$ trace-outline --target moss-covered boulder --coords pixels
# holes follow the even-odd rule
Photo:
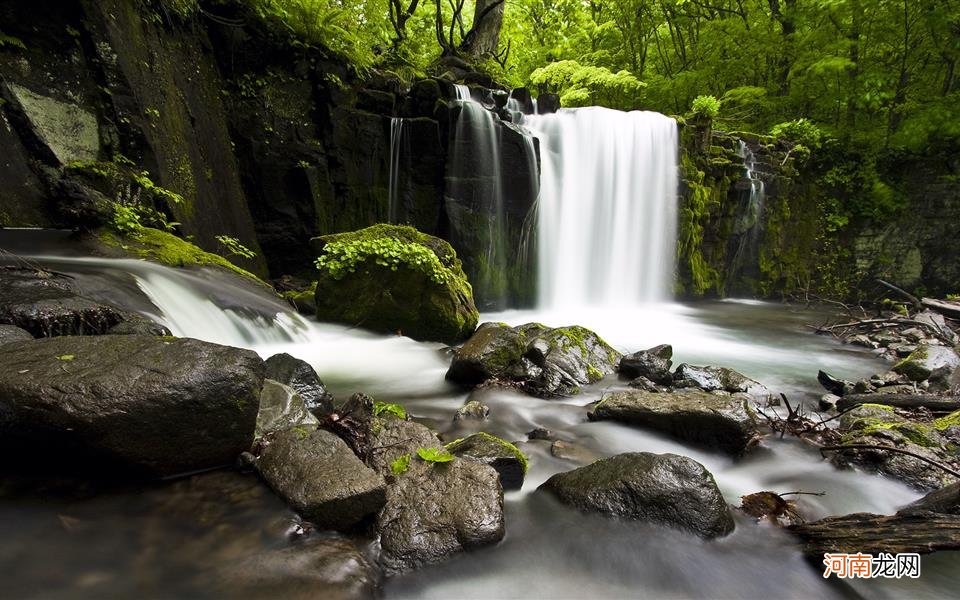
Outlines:
[[[525,392],[542,397],[564,396],[578,393],[581,385],[597,382],[606,375],[613,373],[621,355],[594,332],[579,326],[551,328],[536,322],[514,327],[501,323],[484,323],[471,338],[455,351],[451,365],[446,375],[448,380],[467,386],[475,386],[490,380],[518,383]]]
[[[319,271],[315,294],[318,319],[340,322],[382,332],[397,332],[419,340],[449,342],[462,341],[475,330],[479,317],[470,285],[453,248],[444,240],[424,234],[409,226],[379,224],[359,231],[328,235],[312,240],[319,257],[316,263]]]
[[[499,474],[501,483],[504,489],[521,489],[529,465],[526,456],[513,444],[488,433],[480,432],[445,445],[447,450],[454,455],[486,464],[494,468]]]
[[[892,407],[876,404],[863,404],[842,415],[838,429],[843,445],[866,445],[885,446],[908,451],[932,461],[950,465],[957,465],[957,455],[948,448],[941,434],[940,426],[947,423],[935,421],[929,424],[914,418],[909,418]],[[919,458],[905,454],[873,449],[862,449],[833,454],[832,461],[839,466],[853,464],[900,479],[914,487],[923,490],[932,490],[952,482],[950,475]]]

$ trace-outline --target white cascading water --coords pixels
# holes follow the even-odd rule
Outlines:
[[[540,138],[542,172],[538,212],[539,304],[541,308],[588,306],[627,306],[670,298],[675,261],[678,173],[678,135],[674,119],[652,112],[625,112],[596,107],[561,110],[557,114],[525,116],[522,124]]]
[[[405,141],[403,137],[405,118],[395,117],[391,119],[390,150],[389,179],[389,223],[398,224],[401,217],[402,200],[399,188],[402,156]]]
[[[748,257],[756,255],[762,226],[762,216],[765,199],[765,183],[758,173],[756,157],[744,141],[739,140],[738,155],[743,159],[744,177],[749,183],[749,191],[740,210],[734,232],[739,235],[739,240],[730,263],[730,273],[734,276],[742,273],[747,263]]]

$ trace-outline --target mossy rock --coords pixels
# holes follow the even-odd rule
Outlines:
[[[938,448],[942,446],[942,441],[935,428],[924,424],[909,420],[897,414],[892,407],[876,404],[863,404],[841,417],[840,430],[844,437],[845,444],[863,436],[901,437],[910,443],[929,448]]]
[[[960,428],[960,410],[953,412],[946,416],[939,418],[934,421],[934,427],[939,431],[944,431],[952,427],[956,427]]]
[[[203,250],[195,245],[172,234],[148,227],[142,227],[135,233],[124,235],[103,228],[98,234],[99,240],[108,246],[118,249],[137,257],[173,267],[221,267],[267,288],[273,289],[255,275],[235,265],[223,257]]]
[[[504,489],[521,489],[528,466],[527,457],[513,444],[490,434],[484,432],[480,432],[457,440],[446,445],[447,451],[457,456],[488,464],[497,471]]]
[[[453,343],[464,339],[473,333],[479,319],[479,313],[474,303],[472,288],[453,249],[446,241],[424,234],[409,226],[379,224],[362,230],[313,238],[312,242],[319,255],[315,300],[318,319],[343,323],[381,332],[400,333],[419,340]]]

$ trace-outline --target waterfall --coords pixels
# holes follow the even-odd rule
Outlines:
[[[730,279],[734,279],[743,275],[749,259],[757,255],[761,228],[762,215],[765,198],[765,184],[758,173],[756,156],[743,140],[739,140],[738,155],[743,159],[744,178],[749,187],[740,187],[745,191],[733,232],[735,237],[731,239],[735,244],[729,264]]]
[[[405,141],[403,135],[405,118],[393,117],[391,121],[390,146],[389,183],[389,222],[395,224],[399,223],[401,218],[402,199],[399,188],[402,153]]]
[[[526,116],[522,123],[540,138],[542,170],[538,211],[539,303],[542,308],[595,305],[610,306],[665,300],[670,297],[675,264],[678,170],[678,134],[675,120],[658,113],[619,111],[597,107],[562,110],[555,114]]]

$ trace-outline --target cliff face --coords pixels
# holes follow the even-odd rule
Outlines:
[[[482,308],[533,301],[532,215],[538,190],[539,149],[505,120],[493,119],[500,153],[484,157],[468,131],[452,136],[462,117],[451,84],[440,78],[406,84],[390,73],[369,73],[362,82],[342,62],[315,49],[296,47],[236,3],[218,4],[216,18],[199,14],[184,20],[147,0],[87,0],[76,2],[0,0],[1,33],[20,42],[0,44],[0,226],[83,227],[91,222],[90,196],[70,175],[80,169],[101,173],[104,163],[124,165],[174,194],[155,195],[155,208],[207,251],[223,251],[217,236],[231,236],[256,253],[255,258],[231,257],[238,265],[261,275],[312,274],[311,238],[393,220],[448,239],[460,255]],[[701,123],[682,125],[680,238],[678,244],[678,293],[688,297],[792,294],[849,295],[876,276],[936,294],[960,291],[959,240],[952,230],[960,211],[960,167],[954,162],[904,156],[883,165],[885,177],[907,205],[882,222],[837,219],[847,198],[822,183],[831,163],[826,157],[796,155],[789,144],[752,135],[712,132]],[[103,189],[108,202],[131,196],[130,185]],[[754,158],[753,181],[746,177],[741,139]],[[503,106],[505,94],[484,92],[493,104]],[[760,182],[766,192],[760,202],[749,190]],[[493,184],[503,190],[497,207],[491,204]]]
[[[960,212],[960,164],[948,158],[933,161],[924,156],[899,156],[882,164],[885,185],[902,205],[890,214],[874,219],[852,216],[846,206],[858,200],[832,183],[838,158],[828,152],[794,153],[790,143],[748,133],[704,132],[703,124],[689,123],[682,128],[680,238],[678,244],[678,292],[686,297],[811,295],[854,299],[870,292],[878,277],[924,293],[944,295],[960,290],[960,268],[957,263],[960,241],[953,232]],[[750,191],[760,186],[764,192],[759,199]]]

